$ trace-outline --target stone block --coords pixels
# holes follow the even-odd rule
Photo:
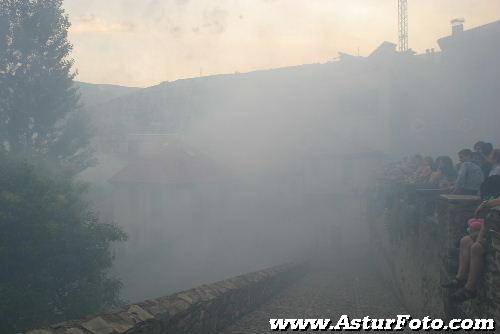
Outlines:
[[[137,320],[144,321],[153,320],[154,316],[144,309],[137,305],[132,305],[128,308],[127,313],[131,316],[137,321]]]
[[[67,334],[86,334],[82,329],[76,328],[69,328],[67,329],[66,329],[64,333]]]
[[[94,334],[112,334],[114,330],[113,329],[111,325],[106,322],[103,318],[99,316],[88,321],[84,322],[83,322],[81,326],[90,332]]]
[[[201,301],[206,302],[212,300],[216,298],[218,294],[216,290],[212,289],[211,287],[207,285],[203,285],[195,289],[198,294],[199,298],[200,296]]]
[[[138,304],[139,306],[145,310],[150,314],[157,319],[161,319],[165,317],[165,312],[162,308],[158,300],[147,300],[143,302]]]

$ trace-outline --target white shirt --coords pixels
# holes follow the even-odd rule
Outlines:
[[[500,175],[500,164],[495,164],[492,168],[489,175],[490,176]]]

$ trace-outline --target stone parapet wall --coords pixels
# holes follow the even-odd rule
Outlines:
[[[373,247],[382,254],[380,266],[382,274],[393,283],[395,290],[413,316],[454,317],[490,317],[500,320],[500,269],[500,235],[492,231],[488,235],[488,241],[485,270],[478,288],[478,298],[460,305],[454,305],[449,302],[449,292],[441,287],[441,283],[454,276],[457,271],[460,239],[466,234],[467,220],[472,217],[481,200],[475,196],[440,195],[433,190],[418,190],[413,186],[380,179],[370,205],[370,229]]]
[[[46,329],[30,331],[26,334],[115,334],[119,333],[136,334],[198,333],[203,334],[217,333],[243,315],[254,309],[306,272],[306,264],[287,264],[205,285],[172,295],[158,298],[127,306],[114,312],[76,321],[70,321],[52,326]]]
[[[391,281],[403,303],[413,316],[422,316],[430,314],[440,317],[444,317],[444,304],[440,297],[441,263],[441,236],[444,229],[438,224],[436,216],[431,214],[434,210],[434,203],[438,197],[436,193],[418,192],[412,187],[401,184],[385,184],[383,189],[379,189],[378,194],[384,200],[370,210],[371,234],[373,247],[381,253],[380,271],[387,279]]]

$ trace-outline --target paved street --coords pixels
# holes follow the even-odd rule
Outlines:
[[[393,318],[398,314],[407,314],[404,308],[383,280],[379,276],[373,260],[374,253],[369,249],[368,230],[362,217],[358,217],[351,224],[343,228],[341,252],[336,251],[331,254],[337,254],[336,260],[326,256],[316,264],[312,266],[310,273],[283,291],[273,299],[226,330],[222,334],[247,334],[272,333],[269,326],[269,318],[329,318],[336,322],[339,317],[345,314],[352,318],[362,318],[366,316],[373,318]]]
[[[354,317],[362,318],[367,315],[373,318],[392,318],[396,315],[406,313],[402,306],[383,282],[377,278],[376,270],[366,261],[354,260],[339,264],[335,269],[315,271],[294,284],[280,294],[275,298],[252,313],[244,317],[237,323],[225,331],[224,334],[271,333],[269,326],[269,318],[324,318],[337,319],[344,314]]]

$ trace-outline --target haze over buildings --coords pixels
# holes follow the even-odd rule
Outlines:
[[[149,86],[164,81],[212,74],[241,72],[328,61],[336,57],[339,51],[355,54],[367,55],[383,41],[397,42],[397,0],[220,0],[213,1],[185,0],[152,0],[144,1],[122,0],[99,1],[95,0],[66,0],[65,5],[73,24],[70,37],[74,45],[74,53],[80,81],[117,84],[129,86]],[[498,19],[500,11],[500,2],[493,0],[475,1],[471,0],[409,1],[410,13],[410,46],[419,53],[428,48],[437,48],[435,41],[440,37],[449,34],[449,20],[458,17],[467,18],[466,27],[473,27]]]
[[[458,149],[478,140],[478,136],[498,145],[499,68],[500,50],[497,42],[500,35],[500,20],[467,30],[458,23],[438,40],[439,48],[418,55],[397,52],[395,43],[382,42],[366,57],[342,53],[337,61],[241,74],[216,75],[164,83],[144,89],[96,86],[99,93],[111,89],[109,100],[101,100],[103,94],[90,95],[93,85],[85,85],[82,94],[96,129],[95,146],[101,164],[81,175],[84,179],[105,185],[107,180],[112,187],[96,201],[100,207],[99,211],[120,224],[131,237],[117,257],[116,271],[124,282],[124,295],[133,300],[164,294],[204,282],[282,262],[308,251],[317,251],[311,245],[329,248],[340,223],[350,219],[341,215],[346,194],[364,193],[383,160],[418,153],[434,156],[442,154],[453,156]],[[311,244],[302,244],[298,240],[310,240]],[[223,259],[216,265],[211,259]]]

